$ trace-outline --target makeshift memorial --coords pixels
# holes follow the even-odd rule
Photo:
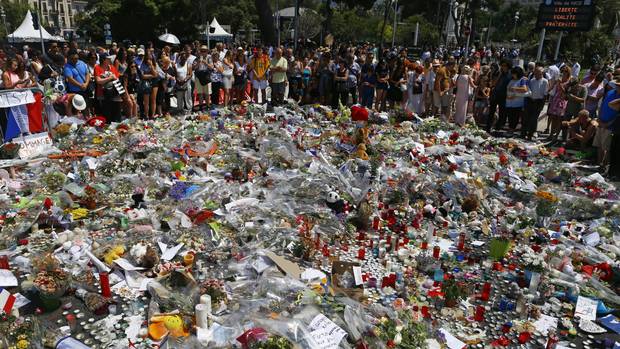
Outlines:
[[[620,341],[613,321],[620,304],[619,197],[616,186],[572,163],[571,152],[558,152],[532,142],[494,138],[472,125],[461,127],[399,111],[374,113],[360,107],[299,106],[293,103],[275,107],[252,105],[147,121],[135,119],[92,127],[67,118],[52,131],[54,145],[63,152],[28,160],[8,160],[9,171],[0,170],[0,309],[10,309],[0,321],[0,346],[20,347],[135,348],[328,348],[545,348],[547,344],[581,348],[610,347],[605,340]]]

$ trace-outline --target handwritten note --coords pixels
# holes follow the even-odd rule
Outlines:
[[[31,158],[47,153],[52,150],[53,142],[48,133],[44,132],[13,139],[13,143],[20,144],[20,148],[18,154],[21,159],[27,159]]]
[[[596,320],[596,312],[598,304],[598,301],[585,297],[579,296],[576,304],[574,316],[593,321]]]
[[[535,328],[545,336],[547,335],[549,330],[551,329],[555,329],[557,328],[558,320],[557,318],[549,316],[542,314],[540,318],[534,323]]]
[[[10,270],[0,269],[0,287],[11,287],[18,286],[18,281],[17,279]]]
[[[322,314],[318,314],[312,321],[309,326],[310,332],[311,345],[313,349],[337,349],[341,341],[347,334],[344,330]]]
[[[36,102],[32,91],[6,91],[0,94],[0,108],[8,108],[20,105],[28,104]]]

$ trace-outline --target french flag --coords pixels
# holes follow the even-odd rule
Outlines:
[[[12,310],[14,304],[16,300],[16,297],[6,290],[7,289],[0,288],[0,310],[6,314],[10,314]]]
[[[2,126],[4,134],[4,141],[7,142],[20,135],[21,134],[31,134],[43,131],[43,121],[42,114],[43,106],[41,93],[34,94],[35,102],[28,104],[20,105],[2,109],[2,120],[3,118]]]

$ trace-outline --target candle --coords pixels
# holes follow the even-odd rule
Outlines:
[[[199,328],[207,328],[209,327],[208,323],[208,319],[210,314],[210,308],[209,306],[208,308],[206,304],[197,304],[195,307],[196,326]]]
[[[427,241],[423,241],[421,244],[421,248],[422,250],[426,250],[428,247],[428,243]]]
[[[376,215],[373,219],[373,221],[372,226],[375,231],[379,230],[380,226],[380,218],[377,216]]]
[[[0,258],[0,269],[8,269],[10,268],[9,263],[8,256],[6,255],[1,255]]]
[[[428,306],[422,306],[421,309],[422,314],[424,318],[430,318],[430,315]]]
[[[186,253],[183,258],[183,259],[185,266],[190,266],[193,264],[194,260],[194,254],[192,253]]]
[[[211,296],[207,294],[204,294],[200,296],[200,304],[203,304],[207,306],[208,313],[210,314],[212,311],[212,300]]]
[[[490,296],[491,289],[491,285],[488,281],[483,284],[483,288],[482,293],[480,298],[484,301],[488,301]]]
[[[363,260],[365,259],[365,248],[360,248],[358,251],[358,259]]]
[[[433,258],[438,259],[439,259],[440,255],[440,247],[438,246],[434,246],[433,249]]]
[[[476,307],[474,319],[479,322],[480,322],[484,321],[484,317],[485,309],[483,306],[479,305],[476,306]]]
[[[109,280],[109,276],[107,272],[100,272],[99,274],[100,280],[101,292],[102,296],[107,298],[111,297],[111,292]]]
[[[462,251],[464,250],[465,238],[465,233],[461,232],[459,236],[459,238],[458,247],[457,245],[458,250]]]

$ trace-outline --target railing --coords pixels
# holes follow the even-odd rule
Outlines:
[[[35,87],[25,88],[10,89],[0,90],[0,95],[15,92],[32,91],[34,95],[34,93],[39,93],[44,94],[44,90],[40,86]],[[48,121],[46,114],[45,108],[43,108],[41,117],[42,117],[43,124],[44,130],[49,131],[50,129]],[[0,139],[4,144],[4,130],[0,126]],[[4,118],[3,122],[5,123],[9,120],[6,120],[6,114],[0,115],[0,117]]]

